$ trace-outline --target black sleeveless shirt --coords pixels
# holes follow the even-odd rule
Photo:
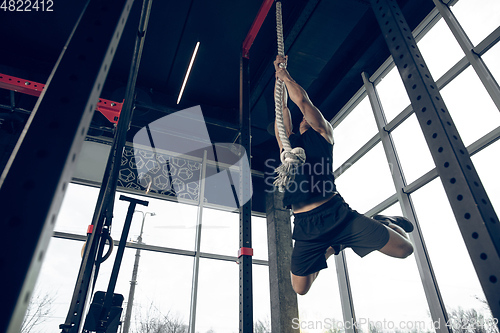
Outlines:
[[[304,148],[306,156],[306,162],[300,167],[297,170],[294,181],[289,183],[284,196],[283,202],[283,206],[290,209],[292,204],[296,204],[315,197],[325,197],[337,191],[334,182],[334,177],[332,167],[333,144],[330,144],[322,135],[311,128],[310,128],[302,134],[292,134],[289,139],[292,148],[299,147]]]

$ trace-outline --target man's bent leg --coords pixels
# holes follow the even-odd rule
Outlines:
[[[305,295],[309,290],[312,284],[318,275],[320,271],[313,273],[312,273],[306,276],[298,276],[292,273],[291,274],[291,278],[292,286],[295,292],[300,295]]]
[[[388,229],[390,235],[389,240],[384,247],[379,250],[380,252],[393,257],[400,258],[405,258],[413,253],[413,245],[408,239],[406,234],[402,228],[392,223],[385,227]]]

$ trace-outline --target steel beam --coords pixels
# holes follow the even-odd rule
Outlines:
[[[239,333],[253,333],[253,304],[252,281],[252,256],[248,254],[244,254],[239,257],[239,267],[240,285],[239,290],[240,310]],[[249,98],[250,94],[249,83],[249,59],[242,56],[240,62],[240,129],[241,133],[240,138],[240,144],[244,149],[248,157],[251,170],[251,158],[250,107]],[[247,202],[240,205],[240,249],[247,248],[252,248],[251,229],[251,199]],[[240,193],[239,198],[249,198],[245,194],[251,192],[251,174],[243,172],[243,167],[240,167]]]
[[[254,21],[243,43],[242,48],[242,56],[248,59],[249,57],[249,52],[252,45],[272,5],[275,0],[264,0]]]
[[[12,93],[17,92],[39,97],[46,85],[32,81],[23,79],[3,74],[0,73],[0,88],[11,90]],[[115,124],[118,122],[119,117],[122,107],[122,103],[120,103],[104,99],[100,99],[96,105],[96,110],[103,114],[109,121]],[[14,106],[12,109],[15,110]]]
[[[432,78],[398,5],[395,0],[371,0],[372,6],[392,56],[399,71],[434,161],[439,175],[481,284],[494,318],[500,318],[500,257],[500,223],[466,149],[438,90],[436,84]]]
[[[397,197],[404,215],[414,224],[415,228],[413,232],[409,234],[410,239],[414,247],[414,254],[433,322],[443,323],[435,329],[437,333],[450,333],[448,326],[443,324],[448,322],[448,318],[437,282],[429,257],[427,250],[410,195],[403,192],[406,183],[393,140],[391,135],[384,129],[387,123],[382,108],[381,103],[374,85],[370,82],[367,73],[362,73],[363,82],[368,95],[375,118],[388,163],[393,166],[391,174],[395,185]]]
[[[346,260],[344,250],[340,254],[335,256],[335,264],[336,266],[338,283],[342,309],[344,325],[345,329],[345,333],[358,333],[358,327],[355,314],[353,299],[350,284]]]
[[[207,152],[205,149],[202,162],[202,169],[200,175],[199,183],[200,185],[198,201],[198,207],[196,228],[195,241],[195,253],[193,263],[193,270],[190,308],[189,331],[191,333],[195,333],[197,302],[199,271],[200,254],[201,244],[202,222],[204,204],[205,190],[205,183],[207,163]]]
[[[133,0],[112,0],[104,2],[92,0],[87,3],[72,32],[58,60],[14,150],[0,178],[0,209],[3,215],[0,225],[4,233],[9,235],[0,244],[0,270],[10,274],[1,274],[0,281],[2,285],[7,286],[2,296],[2,302],[6,309],[0,319],[0,332],[18,332],[44,257],[65,192],[76,164],[76,160],[81,148],[100,94],[130,11]]]

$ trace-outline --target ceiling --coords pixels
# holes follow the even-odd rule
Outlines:
[[[239,70],[242,44],[262,4],[262,0],[190,0],[176,1],[154,0],[137,81],[137,103],[128,137],[131,142],[134,134],[147,124],[172,112],[197,105],[201,106],[212,142],[234,142],[238,134],[239,118]],[[368,0],[283,0],[283,17],[286,53],[289,57],[288,70],[297,82],[307,90],[312,100],[329,121],[362,85],[361,72],[373,73],[390,54],[380,32]],[[0,55],[0,73],[45,83],[86,1],[55,1],[53,13],[2,13],[0,24],[2,35]],[[251,102],[252,168],[263,172],[265,159],[279,156],[275,138],[268,133],[267,126],[274,121],[274,101],[273,97],[274,71],[272,62],[277,54],[274,4],[252,46],[249,57]],[[101,97],[119,102],[123,100],[142,5],[142,1],[136,0],[124,31],[104,88]],[[412,30],[434,7],[432,0],[397,0]],[[36,101],[35,97],[15,93],[15,106],[22,111],[11,125],[23,123]],[[96,112],[89,135],[111,137],[113,126],[100,114]],[[199,40],[200,48],[181,102],[177,105],[176,100],[195,45]],[[0,89],[0,105],[11,105],[10,92]],[[294,123],[299,124],[300,111],[292,107]],[[9,133],[16,133],[15,126],[7,130],[4,123],[2,138]],[[4,108],[0,112],[4,114],[10,112]]]

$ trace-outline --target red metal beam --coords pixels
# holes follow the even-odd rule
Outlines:
[[[26,80],[3,74],[0,74],[0,88],[1,88],[18,92],[38,97],[44,89],[45,84],[43,84],[28,80]],[[102,114],[112,123],[117,124],[121,111],[123,103],[120,103],[104,99],[101,98],[95,109]]]
[[[0,74],[0,88],[10,90],[39,97],[45,85],[31,81],[18,78],[3,74]]]
[[[264,0],[254,21],[243,43],[242,50],[242,56],[248,59],[249,57],[249,51],[268,13],[274,1],[275,0]]]

